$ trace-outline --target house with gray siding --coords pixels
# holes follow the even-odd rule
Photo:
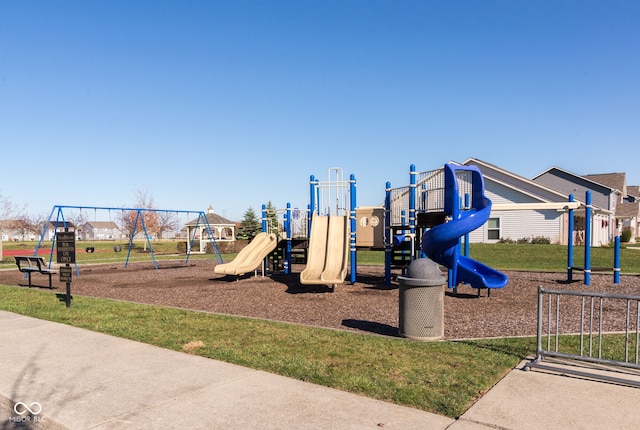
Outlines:
[[[72,231],[76,231],[76,238],[78,232],[74,223],[70,221],[49,221],[48,225],[45,222],[46,232],[40,237],[44,240],[52,241],[56,235],[56,231],[64,231],[65,228],[69,228],[71,232]]]
[[[616,213],[616,218],[618,222],[618,230],[621,235],[624,229],[630,229],[630,237],[629,242],[637,242],[639,229],[640,229],[640,201],[638,200],[632,202],[626,202],[618,205]]]
[[[38,236],[26,226],[23,220],[14,219],[16,220],[0,220],[0,237],[2,241],[30,241],[37,240]]]
[[[622,229],[629,228],[631,231],[631,242],[637,242],[640,235],[640,186],[634,185],[636,186],[627,186],[627,195],[625,198],[625,202],[618,207],[619,213],[615,214],[618,218],[619,222],[622,222]]]
[[[480,228],[469,234],[470,242],[496,242],[502,239],[517,240],[543,237],[549,239],[550,243],[567,244],[568,210],[570,206],[567,195],[497,166],[475,158],[470,158],[461,164],[477,166],[482,173],[484,180],[485,194],[492,202],[492,210],[488,221]],[[576,203],[572,207],[577,208],[580,203]]]
[[[616,202],[615,209],[615,216],[616,222],[614,235],[621,235],[624,229],[629,229],[631,234],[630,242],[635,242],[638,234],[638,221],[640,218],[640,209],[638,203],[638,186],[630,186],[626,184],[626,173],[610,173],[608,174],[599,174],[585,175],[584,177],[593,181],[610,187],[621,192],[620,200]]]
[[[452,163],[479,167],[484,179],[485,194],[492,202],[492,209],[488,220],[483,226],[469,233],[470,242],[494,243],[503,240],[517,240],[545,237],[552,243],[566,245],[570,236],[568,230],[570,209],[574,215],[574,228],[571,235],[574,244],[580,245],[585,243],[585,224],[586,190],[591,191],[592,227],[592,246],[608,245],[622,229],[628,227],[632,229],[633,241],[640,230],[640,190],[638,186],[626,186],[624,173],[580,176],[556,167],[551,168],[530,180],[503,168],[476,158],[470,158],[462,163]],[[430,197],[439,195],[428,191],[438,189],[443,182],[443,169],[417,173],[417,189],[424,190],[419,199],[418,213],[435,211],[443,205]],[[402,212],[408,217],[408,205],[410,190],[408,186],[391,190],[391,227],[406,225],[401,219]],[[459,187],[463,191],[466,186],[463,182]],[[573,202],[569,201],[569,195],[573,195]]]
[[[84,224],[78,233],[78,238],[81,240],[112,240],[121,239],[123,236],[117,224],[111,221],[92,221]]]
[[[621,207],[625,202],[627,195],[625,173],[594,174],[581,176],[556,167],[552,167],[533,178],[534,182],[567,194],[573,194],[576,200],[586,204],[586,191],[591,192],[591,203],[593,212],[592,221],[592,246],[601,246],[609,244],[620,232],[626,219],[626,223],[633,222],[626,213],[629,207]],[[584,239],[584,210],[576,211],[576,243],[580,243],[580,239]]]

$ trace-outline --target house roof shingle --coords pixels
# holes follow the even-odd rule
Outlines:
[[[625,173],[608,173],[604,174],[594,174],[584,175],[583,177],[589,180],[622,192],[623,196],[627,196],[626,177]]]
[[[640,201],[629,203],[624,203],[617,205],[616,210],[616,218],[640,218]]]
[[[217,214],[210,210],[205,214],[207,221],[209,225],[235,225],[235,223]],[[200,218],[196,218],[191,220],[184,225],[188,226],[195,226]]]
[[[566,201],[567,196],[557,191],[537,183],[532,180],[501,168],[495,165],[476,158],[469,158],[461,164],[468,165],[475,165],[481,169],[483,176],[490,178],[494,181],[513,187],[517,187],[521,191],[542,202],[553,202]]]
[[[111,221],[91,221],[86,223],[86,225],[89,225],[94,228],[107,229],[118,229],[118,227],[116,223]]]

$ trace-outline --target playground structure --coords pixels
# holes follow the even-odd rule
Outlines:
[[[205,213],[201,211],[170,210],[147,208],[140,208],[85,206],[55,205],[51,212],[33,254],[37,255],[39,248],[45,240],[50,224],[55,227],[52,235],[49,259],[49,267],[52,263],[58,229],[69,230],[69,225],[64,215],[64,210],[94,211],[94,215],[98,211],[108,211],[110,218],[112,212],[128,213],[133,218],[132,229],[129,233],[129,240],[124,268],[128,267],[131,252],[134,247],[134,239],[137,233],[139,224],[142,228],[145,239],[145,243],[148,248],[155,269],[158,270],[158,264],[154,254],[152,242],[145,220],[145,214],[154,213],[177,214],[184,214],[188,217],[192,214],[197,214],[196,226],[192,230],[192,234],[188,234],[187,249],[185,263],[188,263],[196,238],[197,232],[201,231],[200,227],[204,228],[217,262],[222,263],[222,258],[216,242],[214,233],[209,224]],[[75,267],[77,276],[80,273],[76,262]],[[87,247],[87,252],[93,252],[92,247]]]
[[[262,204],[262,233],[258,234],[230,263],[218,265],[214,268],[215,273],[229,275],[240,275],[261,269],[264,276],[267,272],[270,265],[272,270],[290,274],[293,262],[307,264],[300,275],[301,284],[313,284],[334,285],[343,283],[348,273],[348,262],[351,261],[351,284],[356,282],[356,229],[355,222],[356,182],[353,174],[348,181],[343,179],[342,168],[330,168],[328,181],[322,182],[310,175],[310,203],[305,214],[287,202],[286,209],[274,209]]]
[[[292,208],[291,203],[286,203],[286,209],[267,208],[263,203],[262,208],[262,228],[263,232],[277,233],[278,237],[278,243],[273,251],[269,254],[267,263],[271,270],[287,274],[291,274],[291,268],[293,263],[306,264],[307,260],[309,239],[308,222],[310,210],[308,206],[305,212],[297,208]]]
[[[342,168],[330,168],[329,173],[329,180],[325,182],[317,181],[314,176],[310,176],[310,228],[309,247],[307,265],[300,275],[300,283],[309,284],[335,285],[344,283],[347,272],[349,257],[351,262],[350,283],[356,283],[356,181],[353,173],[348,181],[343,179]]]
[[[292,263],[294,259],[298,262],[306,263],[306,245],[308,240],[306,216],[301,218],[301,211],[296,208],[292,209],[291,204],[287,203],[285,210],[273,208],[267,208],[267,205],[262,204],[262,232],[255,236],[248,245],[243,248],[230,263],[215,265],[214,272],[219,274],[240,276],[250,272],[256,273],[260,269],[263,277],[270,271],[290,274]]]
[[[458,284],[464,282],[477,289],[486,288],[491,289],[504,287],[509,280],[505,275],[494,269],[468,257],[468,251],[463,256],[460,251],[460,239],[486,222],[491,210],[491,202],[484,194],[484,183],[480,170],[474,166],[460,166],[450,163],[439,169],[416,174],[414,164],[410,169],[410,186],[392,189],[387,182],[385,205],[385,278],[388,286],[391,281],[391,268],[400,268],[404,271],[410,262],[417,258],[425,256],[448,268],[448,286],[455,290]]]
[[[503,282],[500,274],[494,277],[486,267],[474,267],[467,258],[469,254],[468,228],[484,224],[483,218],[492,211],[527,209],[531,206],[527,204],[506,204],[493,206],[482,202],[487,198],[474,193],[476,189],[484,189],[481,173],[472,173],[475,167],[460,166],[449,163],[442,169],[417,173],[413,164],[410,168],[410,185],[393,189],[388,182],[385,206],[385,281],[390,285],[392,268],[405,270],[412,260],[426,255],[449,268],[448,288],[455,288],[458,283],[462,282],[495,288]],[[575,270],[584,272],[584,285],[590,285],[591,272],[613,271],[614,283],[620,283],[620,235],[614,237],[613,268],[595,268],[591,266],[591,253],[594,210],[591,201],[591,192],[586,190],[584,203],[576,202],[572,193],[566,203],[547,203],[535,206],[567,211],[567,281],[572,283]],[[584,263],[582,267],[574,265],[574,247],[577,234],[584,245]],[[451,242],[458,240],[458,246],[435,249],[432,243],[435,236],[436,241]],[[582,224],[580,229],[576,229],[576,211],[581,211]],[[461,220],[459,232],[450,225],[456,216]],[[464,238],[464,254],[460,253],[460,238]],[[454,184],[453,175],[458,188],[453,190],[449,184]],[[446,175],[447,166],[455,173]],[[463,264],[462,274],[459,269],[460,260]],[[479,274],[485,279],[475,279]],[[433,252],[435,259],[427,254]],[[422,241],[423,247],[417,246]]]
[[[429,258],[450,269],[450,283],[454,288],[461,282],[467,283],[476,289],[485,288],[491,289],[504,287],[508,281],[507,276],[492,268],[468,257],[460,254],[460,248],[459,239],[474,230],[482,226],[489,218],[492,203],[484,194],[484,183],[480,170],[474,166],[457,166],[447,163],[444,167],[445,184],[444,214],[451,219],[447,223],[434,226],[425,232],[422,244],[422,249]],[[467,192],[462,202],[460,196],[460,181]],[[472,199],[469,204],[469,194]]]
[[[323,284],[332,285],[343,283],[347,272],[348,250],[348,241],[346,240],[348,229],[347,216],[329,215],[317,215],[313,217],[309,245],[309,258],[306,266],[300,275],[301,284]]]

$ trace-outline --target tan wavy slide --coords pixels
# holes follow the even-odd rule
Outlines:
[[[301,284],[316,284],[333,285],[343,283],[347,273],[348,253],[348,238],[349,234],[346,216],[319,216],[315,215],[312,222],[307,265],[300,275]]]
[[[255,236],[253,240],[238,253],[235,259],[228,263],[223,264],[219,264],[214,267],[214,272],[219,274],[234,275],[241,275],[255,270],[260,266],[262,262],[276,247],[278,242],[276,234],[272,233],[268,234],[263,232]]]

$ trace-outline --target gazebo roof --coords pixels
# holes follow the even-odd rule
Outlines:
[[[215,213],[212,207],[210,206],[205,214],[207,221],[210,225],[226,225],[235,226],[235,223]],[[195,226],[198,222],[199,218],[194,218],[196,219],[191,220],[184,225],[186,226]]]

